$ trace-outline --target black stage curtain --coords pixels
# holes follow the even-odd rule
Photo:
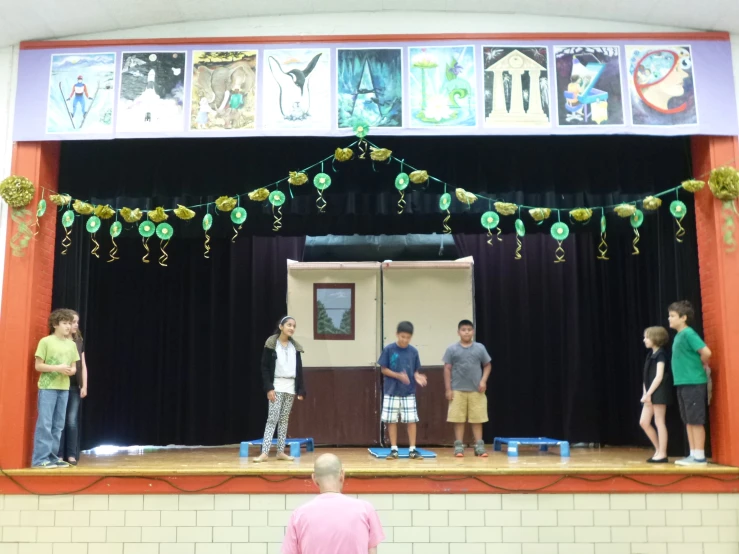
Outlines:
[[[295,198],[283,206],[283,230],[273,233],[271,206],[242,200],[249,217],[235,244],[229,241],[234,232],[227,216],[216,214],[210,260],[203,259],[202,210],[190,224],[174,219],[175,237],[167,247],[169,268],[158,266],[160,240],[150,239],[151,264],[140,263],[145,250],[134,228],[118,238],[121,260],[105,264],[110,243],[106,228],[99,233],[101,260],[90,258],[91,241],[78,220],[72,234],[73,245],[66,257],[56,254],[54,304],[81,310],[91,370],[90,398],[84,403],[83,447],[100,444],[223,444],[261,435],[265,416],[265,402],[256,368],[262,343],[285,308],[286,258],[301,259],[305,235],[342,234],[394,234],[440,232],[443,218],[437,202],[444,187],[435,182],[407,191],[405,213],[397,215],[398,192],[392,186],[399,167],[355,159],[348,163],[323,166],[334,182],[326,192],[327,214],[318,214],[312,184],[291,188]],[[608,444],[644,444],[638,424],[640,375],[645,352],[640,342],[643,327],[666,323],[666,305],[675,299],[688,298],[700,310],[697,258],[692,212],[682,223],[689,231],[682,245],[674,241],[674,224],[666,206],[645,218],[637,257],[631,255],[633,232],[628,221],[607,213],[610,262],[596,261],[600,214],[587,226],[571,223],[565,211],[560,216],[573,230],[564,245],[567,262],[554,265],[555,242],[549,235],[549,222],[537,227],[524,212],[527,229],[521,261],[514,261],[513,217],[502,217],[503,241],[487,245],[479,216],[491,206],[481,199],[469,208],[453,202],[451,226],[460,252],[475,256],[478,334],[493,355],[496,370],[490,387],[491,419],[485,436],[541,435]],[[672,187],[691,175],[688,138],[618,137],[377,137],[372,140],[409,162],[466,189],[522,204],[561,207],[613,204]],[[353,139],[269,139],[150,140],[64,143],[62,151],[60,190],[92,202],[148,209],[158,205],[193,204],[258,187],[304,167]],[[671,416],[671,452],[680,453],[682,433]],[[439,322],[450,327],[451,343],[456,322]],[[690,194],[680,196],[692,210]]]

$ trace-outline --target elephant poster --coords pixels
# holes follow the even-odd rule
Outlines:
[[[368,49],[338,49],[337,55],[338,124],[339,128],[352,127],[359,123],[365,123],[372,127],[402,127],[403,102],[402,67],[401,48],[370,48]]]
[[[136,52],[122,54],[121,89],[117,112],[116,131],[121,132],[178,132],[184,129],[184,103],[185,91],[184,86],[186,59],[186,52]]]
[[[256,119],[256,87],[257,53],[255,49],[245,51],[193,51],[193,71],[190,122],[190,129],[199,131],[218,130],[255,129]]]
[[[474,126],[476,122],[476,76],[474,46],[446,46],[442,47],[410,47],[410,83],[411,127],[463,126]]]
[[[293,49],[266,50],[264,56],[267,67],[263,82],[263,119],[262,127],[266,129],[330,129],[331,98],[330,89],[330,53],[329,49],[300,48]]]

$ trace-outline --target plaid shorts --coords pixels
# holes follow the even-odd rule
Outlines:
[[[381,421],[387,423],[397,423],[399,419],[403,423],[415,423],[419,421],[416,406],[416,399],[415,395],[404,396],[384,395],[383,402]]]

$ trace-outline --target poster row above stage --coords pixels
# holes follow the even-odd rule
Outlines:
[[[185,48],[144,51],[72,52],[29,50],[21,51],[14,140],[42,140],[156,136],[305,135],[344,135],[360,122],[390,134],[703,134],[732,135],[738,132],[729,42],[699,41],[693,44],[613,45],[515,45],[455,44],[356,47],[316,46],[274,48],[210,49]]]

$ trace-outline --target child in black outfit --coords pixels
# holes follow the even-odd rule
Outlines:
[[[643,372],[643,395],[641,401],[643,405],[640,424],[655,448],[655,455],[648,459],[648,463],[668,463],[667,450],[668,435],[665,420],[667,405],[672,404],[672,378],[671,373],[667,368],[667,356],[663,348],[670,339],[667,330],[662,327],[649,327],[644,332],[644,345],[651,350],[646,357]],[[653,417],[656,425],[656,431],[652,424]]]

